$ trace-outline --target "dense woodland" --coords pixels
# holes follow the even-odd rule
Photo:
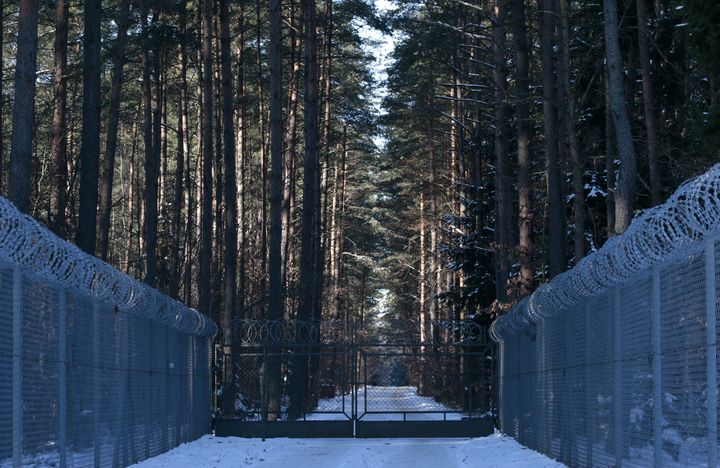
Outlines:
[[[538,286],[627,228],[634,213],[663,201],[680,183],[716,162],[720,145],[720,4],[710,0],[436,0],[421,2],[398,0],[382,11],[366,0],[195,0],[22,0],[1,2],[0,192],[63,238],[215,318],[225,328],[235,319],[369,319],[379,315],[418,323],[422,341],[435,339],[432,320],[471,319],[486,323]],[[397,38],[385,84],[373,74],[373,45],[359,33],[367,25]],[[307,358],[295,375],[308,374]]]

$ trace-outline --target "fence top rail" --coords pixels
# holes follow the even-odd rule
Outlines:
[[[642,211],[632,222],[624,234],[610,238],[601,248],[582,259],[574,268],[559,275],[551,281],[540,286],[529,296],[522,300],[506,314],[495,321],[490,328],[491,336],[498,342],[525,329],[530,325],[550,317],[579,304],[585,299],[605,292],[614,285],[626,282],[639,273],[655,265],[677,261],[697,254],[702,245],[700,241],[714,237],[720,232],[720,164],[716,164],[705,173],[682,184],[664,204]]]
[[[17,267],[48,283],[98,300],[114,306],[118,311],[160,322],[180,332],[198,336],[213,336],[218,332],[214,321],[192,308],[161,293],[155,289],[125,274],[97,258],[82,251],[77,247],[57,237],[33,218],[20,212],[9,200],[0,196],[0,262]]]

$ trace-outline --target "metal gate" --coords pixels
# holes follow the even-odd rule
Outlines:
[[[248,437],[471,437],[491,434],[494,426],[492,389],[493,349],[484,327],[474,322],[451,321],[426,323],[421,333],[419,323],[408,321],[384,321],[380,324],[354,324],[343,321],[289,321],[241,320],[233,323],[230,336],[223,345],[215,346],[214,373],[215,434]]]

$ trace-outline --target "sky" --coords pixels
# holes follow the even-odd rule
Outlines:
[[[372,74],[378,86],[373,100],[373,104],[376,110],[376,115],[380,115],[384,113],[381,104],[383,99],[387,94],[387,87],[386,83],[387,77],[386,69],[391,64],[391,56],[398,38],[396,34],[384,34],[380,31],[371,27],[366,24],[362,24],[359,28],[359,34],[366,42],[364,49],[375,57],[375,61],[371,69]],[[393,10],[397,7],[391,0],[374,0],[374,4],[379,14],[383,14]],[[386,139],[381,135],[376,135],[373,140],[376,146],[382,151],[386,143]]]

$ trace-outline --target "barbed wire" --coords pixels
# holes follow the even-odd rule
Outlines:
[[[346,322],[341,320],[311,320],[307,321],[278,319],[274,320],[234,319],[230,325],[230,332],[234,343],[244,345],[282,344],[309,344],[316,343],[327,344],[344,342],[349,336]]]
[[[245,346],[308,344],[337,344],[348,343],[354,337],[366,343],[387,341],[394,342],[421,343],[419,321],[409,320],[383,320],[361,323],[352,323],[345,320],[292,320],[236,319],[231,322],[229,329],[232,343]],[[426,322],[426,344],[434,340],[440,343],[479,343],[485,340],[487,330],[484,326],[472,321],[446,320],[436,320]]]
[[[216,334],[218,329],[214,321],[192,308],[163,294],[157,290],[125,274],[106,263],[56,236],[30,216],[23,214],[7,199],[0,197],[0,260],[25,270],[44,281],[65,289],[86,295],[110,304],[121,312],[143,317],[166,325],[180,332],[197,336],[211,336]]]
[[[632,222],[624,234],[610,238],[601,248],[582,259],[576,267],[561,274],[548,283],[541,285],[528,297],[522,300],[506,314],[497,319],[490,328],[490,334],[496,342],[525,329],[532,324],[553,316],[578,304],[586,298],[603,293],[616,284],[625,282],[652,266],[694,256],[702,249],[701,240],[720,232],[720,164],[716,164],[704,174],[686,182],[663,204],[643,211]]]

